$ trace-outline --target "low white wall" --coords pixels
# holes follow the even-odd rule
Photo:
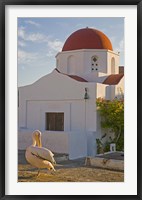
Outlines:
[[[96,167],[105,168],[103,169],[108,169],[117,170],[124,171],[124,161],[122,160],[106,159],[104,158],[100,158],[94,157],[96,158],[90,158],[90,165]]]
[[[96,154],[96,144],[95,137],[96,137],[93,132],[84,132],[78,131],[66,132],[62,132],[46,131],[42,133],[42,143],[43,147],[50,149],[53,152],[60,153],[64,153],[69,154],[69,159],[74,159],[88,156],[95,156]],[[25,129],[21,130],[20,130],[18,134],[18,149],[24,150],[29,146],[32,144],[32,131]]]
[[[18,133],[18,149],[20,150],[24,150],[29,146],[32,144],[32,131],[28,130],[19,130]]]
[[[45,147],[49,149],[54,152],[62,153],[66,153],[69,154],[68,147],[68,133],[66,132],[56,132],[52,131],[54,132],[46,132],[42,133],[42,143],[43,147]],[[25,149],[32,144],[32,132],[34,131],[24,130],[20,130],[18,136],[18,149]]]

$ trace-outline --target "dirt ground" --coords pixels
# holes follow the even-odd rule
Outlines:
[[[39,176],[37,176],[38,170],[26,162],[25,157],[25,151],[20,150],[18,153],[18,182],[123,182],[124,180],[124,172],[108,170],[87,166],[85,164],[85,158],[78,159],[74,160],[69,160],[59,161],[57,162],[57,166],[55,166],[56,171],[54,172],[49,171],[46,169],[41,169],[40,172]],[[55,154],[55,160],[60,155]]]

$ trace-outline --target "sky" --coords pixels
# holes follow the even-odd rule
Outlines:
[[[64,44],[67,38],[74,32],[82,28],[87,28],[85,27],[93,28],[97,29],[103,32],[111,41],[114,51],[120,52],[120,66],[124,66],[124,18],[117,17],[109,18],[104,17],[100,18],[101,17],[91,18],[79,18],[73,17],[75,18],[18,18],[18,32],[17,30],[18,38],[17,36],[18,42],[18,70],[17,68],[18,74],[18,87],[28,85],[33,83],[43,76],[52,72],[55,67],[56,69],[56,59],[55,57],[59,51],[61,51]]]

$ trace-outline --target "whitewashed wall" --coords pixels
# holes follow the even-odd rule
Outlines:
[[[112,74],[111,69],[111,61],[113,57],[115,61],[115,74],[118,74],[119,72],[119,54],[114,52],[110,52],[110,50],[107,55],[107,65],[108,67],[107,74]]]
[[[56,55],[56,58],[58,61],[57,69],[63,73],[72,74],[79,74],[83,72],[84,68],[84,50],[75,50],[73,51],[65,51],[61,52]],[[74,61],[72,62],[70,62],[70,58],[72,57]],[[72,69],[69,68],[73,67],[72,68]]]
[[[125,86],[124,81],[124,76],[119,83],[120,84],[116,85],[115,90],[115,94],[116,96],[121,97],[121,96],[123,92],[124,95],[125,91],[124,84]],[[122,92],[122,93],[121,93],[121,92]]]
[[[69,153],[68,148],[69,144],[68,143],[68,133],[66,132],[57,132],[51,131],[53,132],[47,131],[49,132],[42,132],[42,143],[43,147],[45,147],[49,149],[54,152],[63,153]],[[22,129],[24,130],[19,130],[18,135],[18,149],[24,150],[29,146],[32,144],[32,132],[35,130],[30,130]]]
[[[31,85],[19,88],[19,128],[18,141],[19,149],[24,149],[32,143],[31,138],[31,134],[33,130],[38,129],[43,132],[43,145],[48,148],[55,152],[62,153],[68,153],[70,159],[87,156],[87,131],[96,131],[96,105],[94,100],[96,99],[96,83],[80,82],[75,80],[65,75],[61,74],[54,70],[51,74],[44,77],[39,80]],[[56,131],[45,131],[45,112],[64,112],[64,132]],[[85,92],[85,88],[87,88],[89,99],[85,100],[84,98]]]
[[[69,154],[69,159],[74,159],[89,156],[93,155],[92,156],[96,155],[96,150],[95,135],[93,132],[73,131],[68,132],[56,131],[46,131],[42,133],[42,143],[43,147],[50,149],[52,152],[59,153],[64,153]],[[24,130],[19,130],[18,137],[18,149],[23,150],[24,150],[29,146],[32,144],[32,133],[33,131],[22,129]]]
[[[96,85],[97,89],[96,88],[97,92],[96,96],[97,94],[97,98],[102,97],[100,98],[105,98],[106,96],[106,85],[104,84],[97,83],[97,87]]]
[[[92,83],[80,82],[61,74],[55,70],[51,74],[44,77],[38,81],[31,85],[24,87],[19,88],[19,129],[23,127],[30,129],[39,129],[43,131],[45,130],[45,112],[64,112],[65,116],[65,131],[69,131],[88,130],[88,128],[95,131],[96,117],[95,109],[96,105],[94,100],[96,99],[96,84]],[[84,100],[85,91],[85,87],[89,88],[88,89],[89,100]]]
[[[119,73],[119,54],[115,52],[109,50],[99,49],[84,49],[84,50],[64,51],[57,54],[56,59],[58,60],[57,64],[58,62],[57,68],[63,73],[79,75],[80,76],[86,78],[86,80],[91,81],[97,82],[97,80],[95,80],[95,78],[108,75],[112,73],[111,71],[111,67],[112,63],[111,64],[112,57],[115,61],[115,74]],[[98,62],[97,60],[98,67],[94,66],[94,69],[99,69],[97,70],[91,71],[92,66],[92,62],[91,59],[94,55],[98,57]]]
[[[84,50],[65,51],[64,51],[57,54],[56,58],[58,61],[58,65],[57,67],[61,72],[70,74],[74,74],[83,76],[85,74],[92,73],[97,76],[98,72],[105,73],[107,73],[107,69],[109,62],[107,62],[107,59],[109,59],[108,55],[109,54],[107,53],[112,51],[101,49],[86,49]],[[91,69],[92,67],[92,62],[91,60],[92,56],[98,56],[98,62],[97,60],[98,66],[98,71],[94,70],[93,73]],[[68,61],[71,57],[72,55],[72,62],[68,62]],[[72,70],[68,70],[68,68],[70,68],[72,67]],[[71,65],[72,63],[72,66]]]

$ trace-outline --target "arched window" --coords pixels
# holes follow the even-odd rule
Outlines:
[[[115,74],[115,61],[114,56],[111,60],[111,74]]]
[[[68,57],[67,61],[68,71],[67,69],[68,73],[69,74],[75,74],[76,72],[76,67],[75,56],[72,55]]]

